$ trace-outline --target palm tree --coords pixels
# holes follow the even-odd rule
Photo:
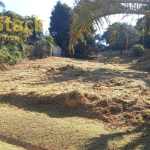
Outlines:
[[[150,35],[150,16],[145,16],[141,18],[142,23],[143,25],[143,29],[145,33],[143,34],[148,35]],[[150,11],[150,5],[144,5],[146,6],[142,6],[141,9],[144,9],[146,11]]]
[[[0,6],[4,8],[5,8],[5,4],[1,1],[0,2]]]
[[[105,19],[107,23],[108,22],[110,21],[109,18],[110,15],[121,14],[141,14],[145,15],[150,14],[150,11],[145,10],[140,8],[141,5],[148,5],[150,4],[150,0],[75,0],[75,4],[73,17],[71,26],[70,31],[70,43],[69,48],[73,53],[73,48],[77,43],[77,39],[82,37],[83,33],[86,32],[90,32],[91,27],[96,27],[101,28],[103,25],[104,24],[103,19]]]

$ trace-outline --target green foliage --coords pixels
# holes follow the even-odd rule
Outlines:
[[[54,44],[53,39],[51,35],[47,36],[40,36],[38,41],[37,39],[34,46],[33,57],[34,57],[42,59],[43,58],[48,56],[52,56],[52,50],[54,46]]]
[[[45,36],[46,40],[46,44],[48,49],[49,49],[49,56],[52,56],[52,51],[54,47],[55,43],[54,45],[54,40],[52,36],[51,35],[51,34],[47,36]]]
[[[150,16],[143,16],[142,18],[138,19],[138,20],[135,27],[139,32],[140,34],[140,38],[138,44],[140,44],[144,46],[146,48],[150,48]],[[145,5],[141,7],[142,11],[143,9],[149,11],[150,9],[150,5]]]
[[[143,34],[148,35],[150,34],[150,16],[148,15],[145,16],[141,17],[143,18],[138,19],[138,20],[135,27],[137,28],[141,35],[145,35]],[[150,4],[148,5],[149,4],[145,5],[142,5],[140,8],[140,9],[148,12],[150,9]]]
[[[67,53],[68,49],[69,41],[69,34],[71,19],[71,9],[68,5],[64,4],[63,4],[59,1],[58,1],[53,10],[51,14],[50,21],[50,26],[49,30],[54,39],[55,43],[60,47]]]
[[[0,6],[4,8],[5,8],[5,4],[1,1],[0,2]]]
[[[54,9],[51,14],[52,16],[49,18],[51,19],[50,26],[49,30],[54,39],[55,43],[65,52],[66,56],[71,56],[69,53],[68,50],[70,36],[69,35],[70,28],[72,17],[72,11],[70,7],[65,4],[63,4],[59,1],[54,8]],[[89,58],[92,54],[93,53],[96,46],[95,43],[95,39],[92,32],[92,35],[85,33],[83,39],[79,39],[77,44],[74,50],[74,54],[72,56],[77,58]]]
[[[139,44],[134,45],[131,49],[134,57],[135,56],[142,56],[143,55],[145,50],[143,46]]]
[[[107,23],[111,22],[109,15],[122,14],[144,14],[149,15],[150,13],[150,12],[143,9],[142,11],[139,7],[143,4],[150,5],[150,1],[144,0],[137,0],[139,1],[131,0],[125,0],[127,1],[119,0],[75,0],[74,10],[73,15],[73,19],[70,30],[70,40],[69,49],[73,51],[73,47],[77,44],[77,40],[82,37],[83,33],[88,32],[90,32],[89,28],[92,26],[97,27],[100,29],[105,26],[104,21],[104,19]]]
[[[2,48],[0,50],[0,69],[1,69],[8,65],[13,65],[20,61],[24,58],[29,57],[32,52],[31,46],[27,45],[22,42],[18,43],[14,42],[15,43],[10,42],[8,45],[8,43],[2,46]]]
[[[34,57],[42,59],[44,56],[45,55],[49,55],[44,53],[47,53],[45,52],[49,53],[47,51],[49,51],[45,48],[47,47],[44,47],[44,43],[42,41],[38,41],[35,43],[34,50]]]
[[[4,66],[16,64],[16,63],[25,58],[28,57],[35,55],[37,55],[38,58],[43,58],[44,54],[45,56],[45,51],[47,51],[46,57],[50,55],[50,49],[52,52],[53,44],[54,46],[53,38],[49,36],[46,37],[40,29],[39,27],[38,31],[35,31],[35,17],[34,15],[30,16],[26,16],[24,17],[14,12],[10,11],[5,11],[0,14],[0,15],[4,16],[0,19],[0,23],[2,23],[4,28],[2,32],[1,30],[0,41],[0,63],[1,61],[0,67],[3,68]],[[10,29],[12,29],[15,24],[14,22],[16,18],[17,19],[23,22],[23,31],[20,31],[16,32],[12,30],[12,32],[7,31],[6,28],[6,18],[7,18],[9,17],[12,24],[10,24]],[[28,28],[33,29],[32,32],[28,32],[28,31],[24,29],[25,25],[25,23],[27,20],[31,20],[34,22],[28,24]]]
[[[4,48],[0,50],[0,65],[1,63],[0,68],[3,68],[5,64],[6,65],[11,65],[15,64],[19,61],[21,60],[21,53],[15,49],[14,50],[14,51],[9,50],[7,47],[2,47]]]
[[[115,23],[111,25],[107,28],[107,29],[102,36],[102,38],[105,38],[106,39],[106,43],[112,48],[110,49],[117,50],[123,50],[127,48],[131,48],[138,40],[139,38],[139,34],[137,30],[132,26],[130,25],[125,24],[127,23]]]
[[[80,40],[79,38],[78,43],[75,47],[74,50],[74,55],[73,55],[74,57],[84,59],[89,58],[93,55],[96,48],[95,38],[93,34],[84,34],[84,39]]]
[[[14,12],[10,11],[5,11],[4,13],[3,11],[0,15],[3,17],[0,19],[0,23],[3,24],[3,30],[1,31],[1,35],[6,36],[10,36],[12,40],[12,37],[20,37],[20,41],[23,40],[21,41],[26,42],[26,38],[30,37],[31,35],[31,33],[28,33],[25,29],[25,23],[26,19],[22,16]],[[14,22],[16,19],[22,22],[23,24],[22,23],[23,27],[23,30],[21,31],[16,31],[18,32],[13,31],[13,27],[16,26],[16,22],[15,24]],[[10,22],[9,27],[11,31],[7,31],[6,28],[6,21],[9,17],[11,24]]]
[[[8,51],[9,50],[5,47],[2,47],[4,48],[0,50],[0,64],[8,63],[12,57]]]
[[[144,36],[140,36],[140,38],[138,42],[137,43],[137,44],[141,44],[142,45],[146,48],[150,49],[150,35],[142,35]]]

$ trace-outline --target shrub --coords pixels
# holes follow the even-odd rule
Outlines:
[[[41,41],[39,41],[35,43],[33,55],[34,57],[42,59],[43,58],[47,56],[49,56],[50,51],[46,45],[46,44]]]
[[[23,43],[10,43],[12,44],[7,44],[0,49],[0,69],[6,68],[4,66],[14,65],[15,64],[20,61],[27,56],[28,47],[27,46],[22,44]]]
[[[8,63],[11,58],[12,60],[12,57],[7,50],[7,48],[6,47],[2,47],[4,48],[0,50],[0,64]]]
[[[139,44],[134,45],[131,49],[134,57],[135,56],[142,56],[143,55],[145,50],[143,46]]]

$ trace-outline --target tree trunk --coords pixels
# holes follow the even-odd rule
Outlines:
[[[127,35],[126,46],[126,53],[128,56],[128,37]]]

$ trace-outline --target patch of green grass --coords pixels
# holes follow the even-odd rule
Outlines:
[[[0,141],[0,150],[26,150],[23,148],[15,145],[9,144],[5,142]]]
[[[19,109],[15,107],[10,107],[6,105],[1,105],[0,108],[0,114],[1,118],[0,123],[0,135],[5,135],[6,137],[10,137],[19,141],[32,144],[34,146],[41,147],[49,149],[56,149],[60,150],[67,149],[79,149],[82,147],[86,144],[87,140],[93,137],[97,137],[102,133],[107,133],[103,125],[91,120],[86,119],[77,117],[55,118],[54,118],[43,113],[34,112],[26,111]],[[49,112],[50,116],[50,113],[55,113],[53,112]]]
[[[125,127],[115,127],[115,123],[104,125],[104,123],[97,120],[86,119],[81,117],[72,116],[68,117],[64,115],[60,115],[60,112],[53,110],[48,110],[45,112],[40,112],[40,108],[35,108],[35,111],[20,109],[11,105],[1,104],[0,107],[0,117],[1,115],[0,124],[0,137],[3,136],[7,138],[11,138],[26,144],[27,145],[29,144],[38,148],[51,150],[55,149],[56,150],[85,150],[90,149],[99,150],[118,149],[123,150],[121,149],[129,150],[127,149],[139,150],[141,146],[146,148],[150,146],[149,141],[150,136],[150,132],[147,128],[143,127],[139,127],[135,128],[129,126]]]

